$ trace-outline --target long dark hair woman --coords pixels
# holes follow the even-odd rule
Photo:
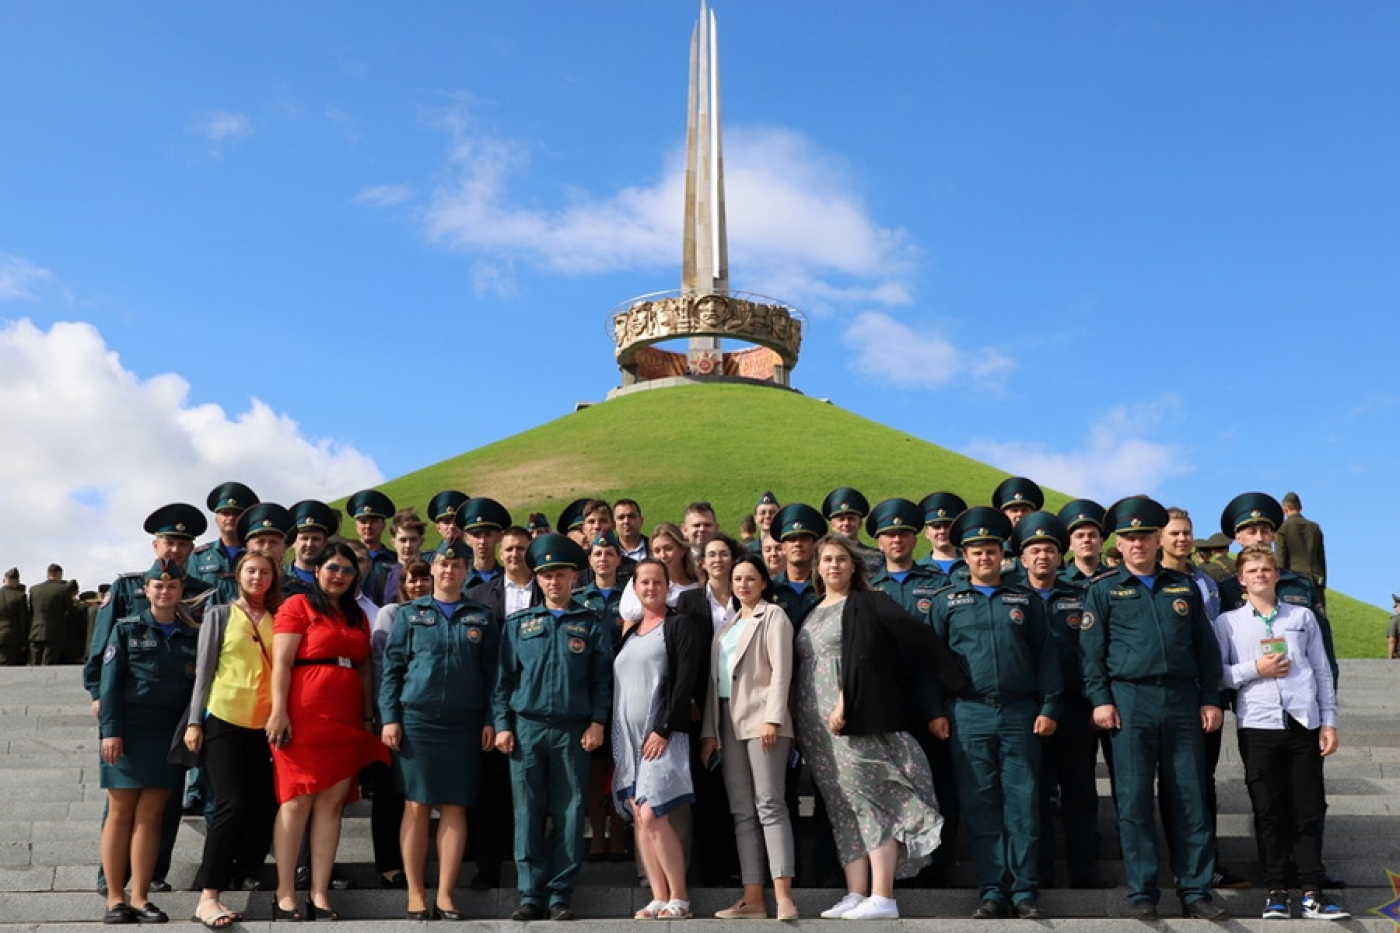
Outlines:
[[[236,876],[251,876],[267,857],[276,806],[271,762],[265,732],[272,705],[272,672],[273,614],[281,603],[280,572],[270,556],[246,551],[235,564],[234,579],[239,594],[233,602],[211,607],[205,614],[200,629],[194,687],[184,739],[188,751],[203,752],[203,763],[215,801],[195,886],[203,891],[194,917],[210,929],[223,929],[242,918],[220,902],[221,892],[237,887]]]
[[[338,919],[328,900],[331,872],[339,840],[343,805],[359,796],[354,777],[367,763],[389,761],[388,753],[372,730],[374,702],[369,624],[356,599],[360,573],[355,552],[343,542],[329,544],[313,562],[314,581],[308,593],[289,598],[275,614],[272,708],[265,731],[273,747],[274,776],[280,806],[274,831],[274,850],[279,874],[274,919]],[[295,874],[298,846],[311,819],[311,889],[303,911],[295,902]]]

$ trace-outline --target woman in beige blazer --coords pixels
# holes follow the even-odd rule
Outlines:
[[[759,919],[768,917],[763,898],[763,865],[766,852],[776,897],[778,920],[797,920],[799,915],[791,896],[795,863],[791,822],[784,796],[784,775],[794,733],[788,700],[792,669],[793,627],[784,609],[761,598],[770,578],[761,557],[750,553],[737,559],[731,572],[732,592],[740,607],[737,616],[716,633],[711,646],[711,683],[703,716],[701,758],[711,768],[718,756],[734,820],[743,891],[740,901],[716,914],[719,919]]]

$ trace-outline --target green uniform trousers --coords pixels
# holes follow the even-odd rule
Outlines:
[[[1171,814],[1168,839],[1173,872],[1179,880],[1177,889],[1184,904],[1210,897],[1215,864],[1215,844],[1205,800],[1204,734],[1200,716],[1200,691],[1194,683],[1164,680],[1161,684],[1112,681],[1111,690],[1123,727],[1112,738],[1113,766],[1123,863],[1129,901],[1158,901],[1161,893],[1157,883],[1159,868],[1154,807],[1154,782],[1160,767],[1162,804]]]
[[[1039,777],[1041,746],[1032,729],[1040,706],[1034,699],[1012,700],[996,708],[979,700],[957,699],[952,706],[952,752],[963,824],[967,828],[981,899],[1016,903],[1037,897],[1039,885]]]
[[[581,738],[589,723],[585,720],[562,721],[533,719],[517,714],[515,731],[516,747],[510,757],[511,775],[514,786],[515,855],[521,904],[569,904],[584,858],[584,806],[590,755],[581,748]],[[553,819],[552,839],[545,841],[546,818]]]

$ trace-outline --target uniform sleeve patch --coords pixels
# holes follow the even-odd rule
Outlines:
[[[1189,613],[1189,603],[1184,599],[1178,599],[1173,601],[1172,606],[1173,610],[1180,616],[1187,616]]]
[[[1079,623],[1078,628],[1081,632],[1091,630],[1095,623],[1095,616],[1090,612],[1084,612],[1079,618]]]
[[[105,650],[103,656],[103,665],[110,663],[115,659],[117,652],[116,646],[110,645]]]

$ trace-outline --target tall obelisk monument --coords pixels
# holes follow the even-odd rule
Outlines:
[[[638,296],[614,308],[606,318],[623,384],[609,396],[642,389],[689,383],[734,382],[790,388],[790,371],[796,366],[806,320],[799,310],[777,299],[730,289],[727,249],[726,216],[719,94],[719,75],[716,20],[706,0],[701,0],[700,17],[691,36],[690,48],[681,289]],[[686,353],[662,348],[661,343],[685,339]],[[721,350],[721,340],[753,345],[727,352]]]
[[[717,25],[707,0],[701,0],[700,16],[691,37],[687,129],[687,156],[683,242],[682,293],[689,298],[707,294],[728,295],[729,289],[721,127]],[[688,342],[689,371],[709,371],[720,362],[720,343],[717,337],[691,337]]]

